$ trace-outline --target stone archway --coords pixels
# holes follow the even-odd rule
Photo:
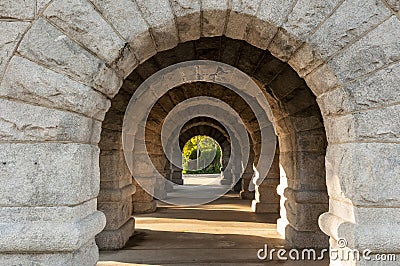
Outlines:
[[[110,99],[118,92],[124,78],[139,64],[157,53],[171,48],[182,42],[197,39],[201,36],[225,36],[245,41],[262,49],[267,49],[276,57],[292,66],[314,93],[322,112],[328,143],[326,159],[328,192],[330,197],[330,210],[320,218],[320,228],[330,236],[332,245],[340,238],[346,238],[350,248],[368,248],[377,253],[399,252],[396,220],[386,217],[398,217],[399,198],[397,177],[399,173],[398,123],[399,45],[400,33],[398,9],[391,1],[356,1],[332,2],[288,1],[261,1],[237,2],[206,1],[170,5],[168,1],[123,1],[117,6],[114,1],[57,0],[35,6],[35,1],[4,2],[1,17],[6,45],[2,47],[1,75],[1,146],[1,210],[3,214],[0,262],[5,264],[24,263],[34,260],[53,265],[93,264],[97,259],[97,249],[93,238],[105,225],[104,215],[97,211],[96,200],[99,190],[99,139],[103,118],[110,105]]]

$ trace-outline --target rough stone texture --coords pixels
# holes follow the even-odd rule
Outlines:
[[[152,35],[153,35],[156,45],[157,51],[163,51],[175,47],[178,43],[178,34],[175,23],[173,13],[171,9],[170,4],[168,0],[135,0],[144,18],[150,26]]]
[[[35,9],[36,1],[34,0],[17,0],[13,1],[1,1],[0,6],[0,18],[13,19],[18,19],[25,20],[34,19],[35,15]]]
[[[52,22],[74,39],[82,44],[108,63],[112,63],[119,55],[122,47],[123,49],[124,43],[113,30],[109,24],[100,16],[89,2],[82,0],[56,0],[45,10],[44,15]]]
[[[149,27],[143,18],[136,4],[130,0],[123,0],[116,2],[112,0],[91,0],[105,17],[129,43],[141,64],[156,53],[156,49],[155,44],[149,32]]]
[[[180,42],[186,42],[192,40],[199,39],[201,34],[200,31],[200,0],[171,0],[171,6],[175,15],[176,19],[177,28]]]
[[[68,266],[83,265],[87,266],[94,265],[98,261],[99,255],[98,249],[93,239],[84,246],[77,250],[73,252],[62,252],[40,253],[28,253],[16,254],[8,253],[0,255],[0,263],[3,265],[31,265],[34,263],[42,265],[57,266]]]
[[[202,13],[201,30],[202,28],[201,35],[207,37],[222,36],[225,30],[226,21],[227,19],[228,1],[214,0],[201,0],[201,9]]]
[[[41,206],[72,205],[92,199],[96,197],[99,191],[99,162],[98,164],[99,151],[96,146],[84,144],[42,143],[35,144],[13,143],[5,144],[1,144],[0,155],[0,180],[3,185],[0,188],[1,196],[0,205]],[[12,178],[13,182],[6,182]]]
[[[92,200],[76,206],[50,207],[2,207],[0,211],[2,214],[3,220],[0,229],[2,232],[1,247],[0,252],[4,253],[12,251],[60,252],[61,251],[70,252],[78,249],[93,238],[95,234],[99,233],[103,229],[105,222],[105,218],[103,214],[96,210],[96,200]],[[30,225],[30,230],[27,232],[25,228]],[[90,230],[85,230],[86,226],[90,226]],[[25,239],[31,239],[31,242],[23,241]]]
[[[327,65],[325,64],[317,68],[304,78],[306,82],[309,87],[313,92],[316,96],[318,96],[325,92],[329,91],[338,86],[339,86],[340,83],[337,77],[334,73],[333,70]],[[323,75],[324,79],[319,78]]]
[[[287,62],[295,51],[299,48],[302,43],[302,41],[297,38],[292,36],[292,35],[285,30],[281,28],[274,37],[270,44],[269,43],[268,49],[271,53],[273,55],[279,59],[284,62]]]
[[[395,104],[400,101],[400,92],[398,89],[400,86],[400,64],[395,64],[376,72],[373,74],[348,84],[342,88],[339,88],[323,95],[317,100],[323,112],[328,115],[344,114],[362,110],[375,108],[385,106],[389,106]]]
[[[0,36],[2,36],[0,42],[0,73],[4,72],[8,62],[18,42],[21,39],[22,35],[26,30],[31,23],[25,22],[16,22],[0,21]],[[11,1],[6,1],[11,3]]]
[[[336,73],[339,79],[345,82],[351,81],[353,79],[373,71],[378,68],[383,67],[400,59],[400,42],[398,37],[400,34],[400,20],[396,17],[393,16],[375,29],[356,43],[351,46],[342,53],[333,58],[329,63],[331,67]]]
[[[0,99],[0,103],[4,112],[0,115],[0,140],[5,141],[62,141],[98,144],[99,140],[99,135],[101,128],[101,122],[73,113],[36,106],[24,103]]]
[[[37,61],[56,71],[67,75],[71,75],[73,78],[86,84],[94,87],[108,96],[113,96],[117,91],[121,84],[121,80],[117,77],[116,73],[105,65],[105,64],[75,43],[62,33],[45,21],[40,18],[32,27],[25,36],[18,49],[22,55],[34,61]]]
[[[103,120],[106,112],[110,106],[109,100],[101,94],[93,90],[89,87],[70,79],[64,75],[52,71],[21,57],[16,56],[11,59],[9,68],[0,87],[0,95],[4,97],[21,100],[31,103],[52,108],[68,110],[80,113],[99,120]]]
[[[282,25],[286,30],[292,34],[305,41],[307,38],[324,18],[327,16],[340,1],[338,0],[329,0],[325,1],[315,0],[299,0],[290,14],[289,13],[288,20]]]
[[[327,117],[325,121],[325,125],[327,129],[328,142],[333,143],[339,143],[357,141],[374,141],[395,142],[399,142],[400,132],[400,121],[399,117],[400,105],[395,105],[386,108],[354,113],[354,114],[347,115],[333,118]]]
[[[300,77],[304,77],[317,67],[323,63],[323,61],[320,56],[315,50],[315,49],[305,42],[291,57],[288,63],[298,74]]]
[[[327,173],[331,178],[327,179],[328,194],[332,198],[346,198],[351,200],[355,206],[399,206],[399,196],[397,188],[397,178],[400,172],[399,153],[399,144],[393,143],[348,143],[328,146],[326,161]]]
[[[252,18],[256,13],[259,7],[261,0],[233,0],[231,3],[231,11],[228,17],[228,21],[225,34],[226,36],[235,39],[244,39],[246,35],[247,28],[251,22]]]
[[[98,202],[98,210],[105,214],[107,223],[104,230],[108,231],[112,230],[116,230],[122,227],[127,221],[131,219],[132,211],[132,195],[128,195],[125,199],[115,202]]]
[[[42,13],[42,12],[45,8],[50,2],[52,0],[37,0],[36,2],[37,2],[36,7],[36,11],[37,15],[38,13]]]
[[[400,11],[400,1],[396,0],[386,0],[386,1],[392,9],[393,11],[398,12]]]
[[[350,43],[355,40],[365,32],[382,21],[389,16],[390,12],[381,1],[369,0],[356,0],[352,1],[344,1],[342,5],[334,12],[332,16],[328,18],[310,39],[310,44],[316,47],[320,56],[324,59],[326,59],[334,53],[338,51]],[[344,18],[347,23],[342,23]]]
[[[100,234],[96,235],[96,243],[99,247],[100,250],[112,250],[119,249],[123,248],[129,239],[133,234],[134,232],[135,220],[131,217],[124,225],[119,228],[115,230],[106,230],[101,232]]]

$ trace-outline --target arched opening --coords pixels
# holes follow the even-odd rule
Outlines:
[[[5,149],[0,149],[2,187],[1,208],[4,219],[2,227],[6,233],[1,239],[0,261],[6,264],[55,261],[59,264],[93,264],[98,256],[94,236],[101,248],[118,248],[124,245],[133,232],[132,209],[153,211],[155,207],[153,197],[133,184],[122,148],[123,117],[130,98],[148,77],[177,63],[203,59],[226,64],[242,71],[256,83],[271,107],[279,145],[281,213],[278,228],[290,244],[296,246],[314,246],[325,243],[328,235],[334,248],[341,237],[348,239],[348,248],[369,248],[375,253],[398,253],[398,224],[387,216],[398,217],[399,198],[398,187],[398,118],[398,89],[399,28],[398,8],[390,1],[363,1],[363,9],[359,1],[286,1],[195,1],[185,4],[180,1],[122,1],[118,5],[109,1],[57,0],[44,3],[25,2],[17,5],[23,13],[7,3],[1,11],[7,43],[2,47],[1,74],[2,133],[0,137]],[[239,142],[249,139],[255,165],[262,167],[262,126],[251,118],[264,112],[250,111],[254,105],[240,104],[247,87],[230,76],[230,82],[236,81],[239,89],[233,93],[220,87],[233,85],[217,79],[225,73],[199,67],[206,72],[196,72],[189,67],[182,67],[182,74],[164,78],[160,88],[173,84],[176,78],[184,79],[170,88],[164,105],[146,121],[146,132],[134,140],[143,141],[158,172],[165,174],[165,157],[160,147],[160,131],[157,123],[171,111],[163,108],[197,97],[212,97],[232,107],[226,114],[238,113],[248,134],[234,134]],[[219,88],[188,95],[169,93],[172,89],[203,82]],[[132,173],[140,177],[151,177],[153,173],[146,172],[147,155],[135,155],[136,166],[145,170]],[[232,178],[249,170],[247,164],[232,168]],[[151,190],[160,179],[148,178],[147,190]],[[211,107],[210,101],[202,104]]]
[[[222,161],[222,149],[217,141],[207,135],[196,135],[187,141],[184,146],[182,150],[182,156],[183,174],[191,174],[195,175],[202,174],[221,174]],[[197,130],[201,130],[201,128]]]

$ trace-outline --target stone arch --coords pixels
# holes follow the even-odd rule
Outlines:
[[[351,248],[367,247],[377,253],[398,252],[398,225],[385,217],[398,217],[399,198],[397,177],[399,172],[398,166],[398,125],[399,43],[399,18],[394,5],[384,1],[354,1],[318,3],[307,1],[260,1],[242,2],[204,1],[184,9],[165,1],[122,1],[119,6],[110,1],[51,1],[45,6],[36,6],[30,2],[20,6],[21,12],[7,6],[2,12],[4,17],[16,19],[16,22],[5,22],[11,30],[5,36],[11,40],[5,49],[5,60],[0,65],[5,74],[1,76],[2,117],[4,128],[1,137],[5,149],[1,149],[2,171],[1,209],[4,214],[3,225],[8,234],[1,238],[1,261],[5,263],[56,260],[60,265],[75,264],[93,264],[98,257],[93,238],[105,224],[103,215],[96,211],[95,200],[99,189],[98,144],[102,119],[109,105],[109,98],[116,94],[124,77],[141,62],[158,52],[175,46],[179,40],[195,39],[200,36],[226,36],[242,40],[269,51],[278,58],[289,63],[305,80],[316,96],[323,115],[328,139],[328,150],[326,158],[328,191],[330,196],[330,210],[320,218],[320,226],[331,238],[334,246],[338,238],[347,237]],[[59,237],[62,230],[75,231],[67,239]],[[30,228],[30,234],[20,234],[23,227]],[[14,223],[19,215],[25,217],[24,222]],[[47,230],[56,224],[60,230],[55,231]],[[306,12],[315,14],[304,19]],[[60,212],[66,215],[61,220]]]

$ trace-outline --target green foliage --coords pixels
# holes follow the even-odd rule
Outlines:
[[[220,173],[221,163],[221,149],[217,142],[211,138],[206,136],[195,136],[186,143],[183,149],[183,173],[190,174],[211,174]],[[187,170],[188,166],[188,161],[197,159],[197,156],[211,160],[214,154],[216,154],[211,164],[198,171],[191,171]],[[199,146],[199,155],[197,150]]]

